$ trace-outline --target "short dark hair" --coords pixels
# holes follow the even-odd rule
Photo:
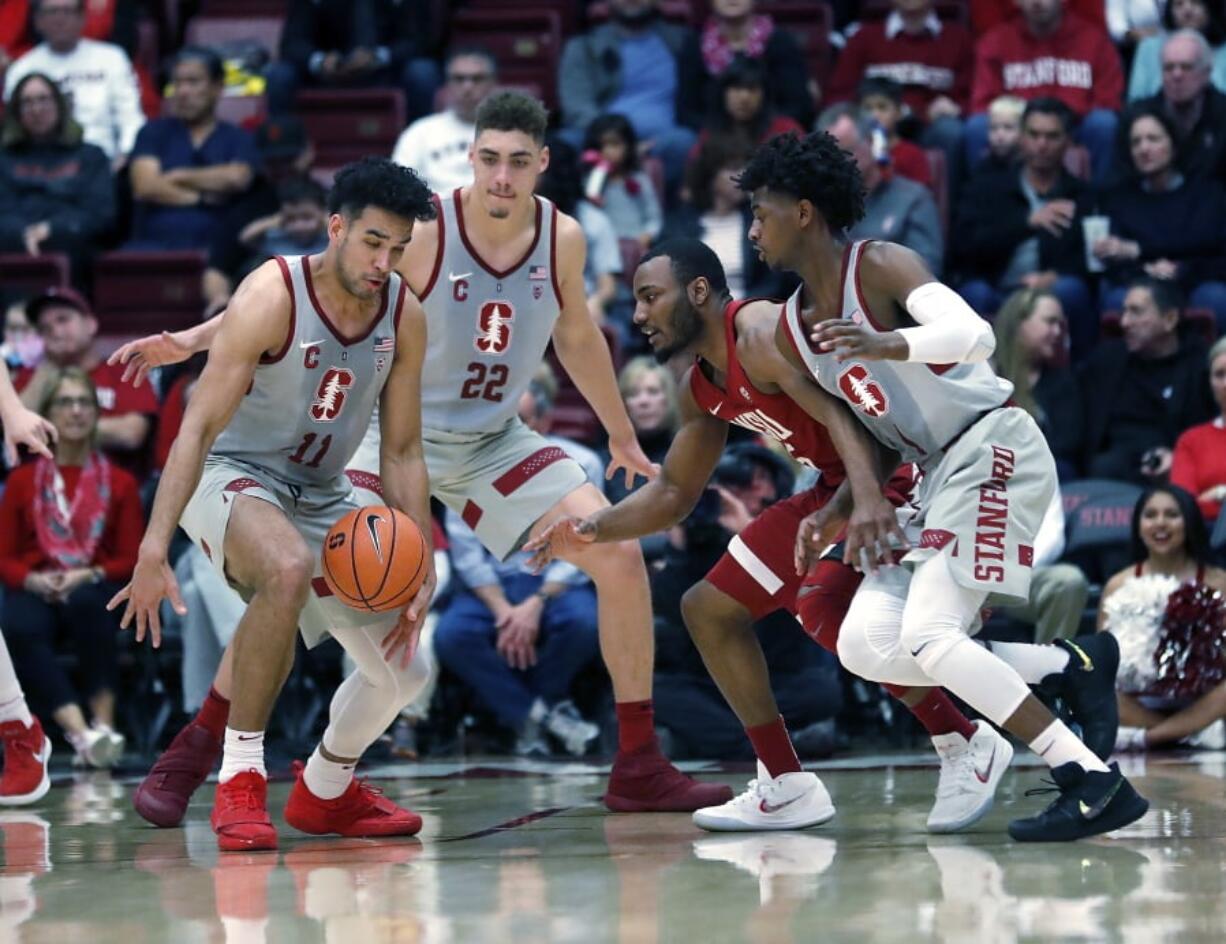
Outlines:
[[[832,230],[841,231],[855,225],[863,217],[865,210],[865,188],[856,162],[829,133],[819,131],[802,137],[793,132],[774,137],[757,148],[737,181],[739,188],[748,192],[763,187],[812,202]]]
[[[587,127],[583,146],[585,150],[600,150],[601,140],[607,133],[614,133],[621,137],[626,146],[626,155],[622,170],[634,172],[638,169],[638,137],[633,125],[625,116],[619,113],[606,113],[595,118]]]
[[[753,149],[741,136],[728,132],[714,131],[703,140],[686,168],[685,179],[691,206],[702,212],[710,211],[714,202],[714,184],[717,173],[726,168],[744,168]]]
[[[477,109],[475,124],[475,138],[485,130],[518,131],[527,134],[539,145],[543,145],[548,125],[548,111],[538,99],[520,92],[508,91],[494,92]]]
[[[725,296],[729,294],[725,271],[719,258],[714,251],[697,238],[682,237],[663,241],[652,248],[640,259],[640,265],[658,257],[668,257],[674,277],[683,288],[699,277],[706,278],[716,296]]]
[[[1174,123],[1162,107],[1146,103],[1126,111],[1121,122],[1121,131],[1129,152],[1129,161],[1134,177],[1138,175],[1131,159],[1131,137],[1132,129],[1136,122],[1142,118],[1148,118],[1157,122],[1169,138],[1171,146],[1171,167],[1177,167],[1181,158],[1180,135]]]
[[[1149,487],[1141,494],[1134,507],[1131,523],[1130,540],[1132,557],[1135,562],[1144,561],[1149,555],[1140,535],[1140,523],[1144,505],[1157,493],[1165,493],[1171,496],[1179,507],[1184,521],[1185,551],[1190,558],[1199,563],[1205,562],[1209,554],[1208,530],[1203,516],[1193,496],[1184,489],[1176,485],[1163,483]]]
[[[1202,32],[1210,47],[1215,48],[1226,40],[1226,24],[1220,4],[1206,0],[1195,0],[1204,9],[1209,17],[1205,28]],[[1175,24],[1173,17],[1174,0],[1166,0],[1161,22],[1167,33],[1172,33],[1180,28]]]
[[[1032,99],[1027,103],[1023,112],[1021,124],[1023,128],[1031,115],[1038,114],[1053,116],[1059,120],[1066,135],[1071,134],[1075,121],[1071,109],[1062,101],[1053,97],[1048,96]]]
[[[761,60],[737,53],[717,77],[718,90],[721,95],[729,88],[751,88],[766,89],[768,82],[767,70]]]
[[[327,207],[329,213],[339,213],[351,219],[360,215],[366,207],[373,206],[406,219],[421,221],[435,219],[436,211],[430,189],[415,171],[382,157],[367,157],[346,165],[336,174]]]
[[[1127,286],[1127,291],[1137,288],[1148,290],[1159,312],[1164,312],[1173,310],[1182,314],[1185,300],[1181,291],[1178,286],[1173,280],[1159,279],[1147,275],[1138,277],[1130,281]]]
[[[204,66],[209,79],[212,83],[220,83],[224,77],[224,67],[222,58],[217,52],[210,48],[197,45],[188,45],[181,48],[175,55],[171,64],[171,72],[185,62],[195,61],[199,62]]]
[[[862,80],[857,87],[857,100],[861,102],[868,96],[881,96],[889,99],[897,105],[901,105],[903,101],[903,87],[898,81],[884,76],[871,76]]]
[[[498,62],[492,51],[485,47],[471,42],[450,47],[447,52],[444,61],[444,69],[448,69],[455,59],[463,57],[478,57],[486,60],[490,67],[492,77],[496,79],[498,72]]]
[[[279,204],[309,202],[320,207],[328,207],[328,198],[326,190],[314,179],[304,176],[292,176],[282,181],[277,187],[277,196]]]

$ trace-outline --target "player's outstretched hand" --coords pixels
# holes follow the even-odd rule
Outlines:
[[[186,361],[193,353],[192,349],[182,340],[177,332],[162,331],[159,335],[152,335],[126,343],[112,353],[108,360],[109,365],[124,365],[123,381],[129,381],[136,387],[140,386],[152,368]]]
[[[127,605],[121,620],[121,629],[126,629],[134,622],[136,642],[141,643],[144,639],[147,631],[151,636],[153,647],[160,648],[161,638],[160,607],[162,599],[169,599],[174,610],[180,616],[185,615],[187,611],[172,569],[164,556],[152,557],[142,554],[138,559],[131,581],[108,602],[106,610],[111,611],[126,601]]]
[[[57,430],[48,420],[31,410],[21,407],[4,419],[4,455],[10,467],[16,466],[18,462],[17,446],[22,445],[39,455],[49,458],[53,458],[49,445],[57,440]]]
[[[874,332],[861,325],[842,320],[826,320],[818,323],[811,329],[810,336],[819,351],[834,352],[839,363],[854,358],[864,360],[906,360],[909,350],[906,339],[896,332]]]
[[[386,660],[392,664],[399,654],[401,669],[407,668],[414,655],[421,628],[437,585],[432,554],[429,559],[431,563],[426,577],[418,591],[402,612],[396,624],[383,640],[383,653]]]
[[[606,480],[611,479],[620,471],[624,469],[626,489],[633,488],[636,476],[640,475],[649,481],[653,479],[659,474],[660,466],[649,459],[643,451],[636,437],[632,436],[626,439],[618,440],[609,438],[610,461],[606,469]]]
[[[879,492],[874,501],[867,503],[857,502],[848,521],[843,562],[857,570],[874,575],[879,564],[892,564],[894,550],[907,550],[910,546],[898,522],[896,508]]]
[[[533,573],[538,573],[554,559],[565,557],[567,552],[575,550],[594,542],[596,537],[596,524],[591,520],[567,516],[559,519],[548,526],[538,535],[525,543],[524,550],[531,553],[528,565]]]
[[[847,517],[837,506],[837,502],[829,502],[803,519],[798,529],[794,551],[794,560],[797,576],[804,576],[815,566],[824,551],[835,542],[847,523]]]

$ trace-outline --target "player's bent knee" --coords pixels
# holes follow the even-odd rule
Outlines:
[[[938,663],[958,642],[968,639],[957,622],[933,617],[921,621],[904,615],[899,637],[899,644],[926,672]]]
[[[263,576],[263,586],[257,589],[288,601],[304,601],[309,591],[315,564],[314,556],[304,542],[278,549],[276,555],[265,564]]]
[[[577,559],[573,562],[587,573],[598,585],[606,582],[614,586],[617,582],[642,576],[645,580],[646,570],[641,548],[638,542],[631,540],[593,546],[585,549],[582,559]]]
[[[845,621],[837,640],[836,653],[840,663],[845,669],[853,674],[870,681],[884,681],[882,670],[884,661],[869,643],[867,629],[863,624]]]

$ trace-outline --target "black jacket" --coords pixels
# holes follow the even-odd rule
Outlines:
[[[1084,243],[1081,220],[1093,202],[1086,184],[1064,171],[1049,196],[1053,199],[1072,199],[1077,205],[1076,217],[1072,225],[1058,238],[1043,230],[1032,230],[1028,222],[1032,212],[1021,185],[1021,167],[978,174],[967,184],[960,198],[952,234],[952,265],[963,278],[984,278],[995,284],[1003,274],[1016,247],[1035,234],[1039,240],[1039,266],[1041,271],[1052,270],[1064,275],[1083,275],[1085,271]]]
[[[25,227],[44,220],[50,223],[52,234],[86,242],[109,230],[115,219],[115,187],[106,153],[94,145],[82,143],[74,145],[48,144],[42,145],[22,144],[0,149],[0,204],[5,210],[0,216],[0,236],[6,244],[19,243]]]
[[[1220,177],[1226,174],[1226,95],[1211,85],[1207,89],[1200,119],[1188,135],[1180,137],[1176,143],[1180,166],[1185,175],[1197,177]],[[1117,179],[1129,176],[1132,168],[1128,132],[1131,116],[1140,110],[1151,109],[1166,110],[1163,95],[1159,92],[1153,96],[1136,101],[1126,108],[1120,119],[1117,139],[1115,168]]]

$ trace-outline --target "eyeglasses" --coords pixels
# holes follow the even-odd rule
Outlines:
[[[96,405],[94,399],[88,396],[68,396],[55,396],[50,402],[51,407],[61,409],[70,409],[74,407],[79,407],[83,409],[95,409]]]
[[[492,80],[492,75],[488,73],[452,73],[447,76],[448,82],[456,84],[480,84]]]

